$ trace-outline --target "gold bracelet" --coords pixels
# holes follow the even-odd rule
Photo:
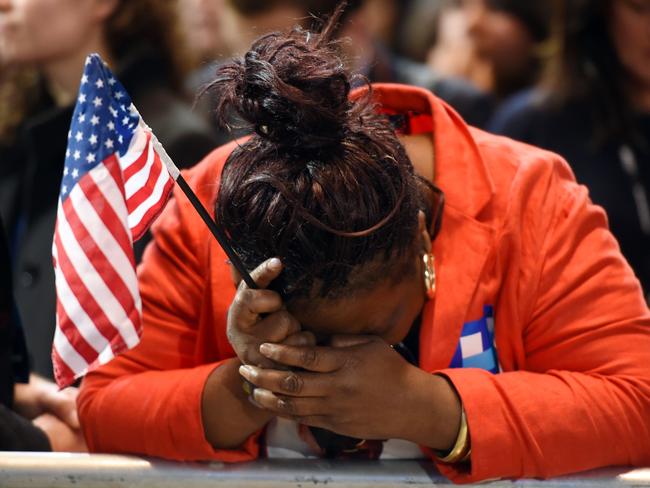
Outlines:
[[[471,453],[470,439],[466,417],[464,409],[463,407],[461,410],[461,416],[459,432],[454,445],[449,454],[443,457],[437,457],[440,462],[451,464],[467,461]]]

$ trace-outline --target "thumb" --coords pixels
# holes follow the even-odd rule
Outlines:
[[[279,258],[273,257],[263,262],[251,272],[251,276],[259,288],[267,288],[274,279],[278,277],[282,269],[282,264]]]

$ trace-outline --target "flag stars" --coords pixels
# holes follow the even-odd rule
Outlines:
[[[86,157],[86,161],[90,164],[95,162],[95,154],[93,153],[88,153],[88,154]]]
[[[83,113],[78,116],[78,121],[80,124],[84,122],[85,122],[85,113],[84,115]]]
[[[112,86],[115,84],[116,80],[112,77],[110,77],[108,81],[109,85]]]
[[[104,86],[103,80],[102,79],[98,79],[95,84],[95,86],[99,89],[103,88]]]
[[[67,176],[69,171],[67,166],[63,168],[65,169],[64,170],[63,175],[66,176]]]
[[[72,178],[75,179],[78,177],[79,173],[77,168],[74,168],[72,172]]]
[[[119,135],[118,140],[120,144],[123,144],[123,136],[121,135]]]
[[[93,105],[97,108],[101,107],[102,105],[102,100],[100,97],[96,96],[93,100]]]
[[[82,86],[83,85],[87,83],[88,83],[88,79],[87,75],[84,74],[82,77],[81,82]]]
[[[85,103],[86,101],[86,94],[82,93],[79,96],[79,103]]]
[[[79,150],[75,150],[73,157],[75,160],[79,160],[81,156],[80,152]]]
[[[114,141],[112,139],[108,138],[104,143],[107,149],[112,149],[114,145]]]
[[[126,115],[122,120],[122,125],[126,125],[125,126],[129,123],[129,119]]]
[[[97,143],[97,135],[95,134],[91,134],[91,135],[88,139],[88,141],[91,143],[89,144],[96,145]]]
[[[77,131],[76,135],[75,136],[76,141],[81,142],[82,138],[83,140],[83,135],[81,131]]]
[[[124,93],[120,91],[119,91],[114,94],[116,95],[114,95],[117,100],[120,100],[122,97],[123,99]]]
[[[61,193],[64,195],[68,193],[67,192],[68,190],[66,185],[63,185],[61,189]]]
[[[112,131],[115,131],[115,124],[111,121],[109,121],[107,125],[107,128]]]
[[[70,157],[70,150],[68,149],[66,149],[66,158]],[[64,174],[66,174],[65,171],[64,169]]]
[[[117,118],[118,114],[117,110],[113,107],[109,107],[109,110],[112,116],[116,118]]]
[[[98,116],[97,115],[93,115],[91,119],[91,124],[94,126],[98,125],[100,120]]]

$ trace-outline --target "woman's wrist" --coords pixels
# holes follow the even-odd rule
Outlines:
[[[238,371],[241,364],[238,358],[233,358],[223,363],[211,373],[206,382],[202,397],[202,415],[205,437],[216,449],[233,449],[238,447],[251,435],[260,429],[273,418],[273,414],[254,405],[250,400],[243,387],[243,379]]]
[[[409,372],[409,391],[407,411],[401,414],[404,421],[403,429],[406,435],[401,437],[421,445],[440,451],[447,452],[451,450],[457,439],[461,423],[462,404],[455,390],[449,381],[444,376],[428,373],[418,368],[413,367]]]

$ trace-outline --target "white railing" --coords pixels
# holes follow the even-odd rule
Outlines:
[[[407,487],[449,485],[449,481],[439,475],[431,463],[414,461],[340,461],[318,460],[263,460],[247,463],[233,464],[211,463],[179,463],[129,456],[89,454],[0,452],[0,488],[51,487],[99,488],[136,487],[212,488],[217,487],[299,487],[304,488],[321,485],[326,488],[352,487],[356,488],[385,487]],[[650,486],[650,469],[609,468],[550,480],[497,481],[480,486],[561,488],[578,487],[631,487]]]

